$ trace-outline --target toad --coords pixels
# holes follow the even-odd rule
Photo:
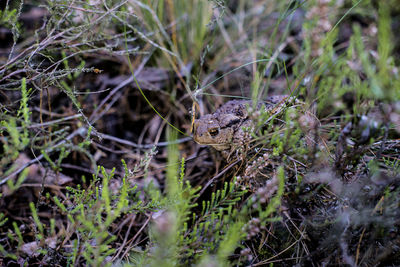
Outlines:
[[[221,152],[226,159],[234,149],[250,139],[249,131],[246,128],[251,130],[253,123],[247,108],[252,106],[252,102],[249,100],[231,100],[220,107],[212,114],[207,114],[194,121],[194,132],[193,137],[196,142],[203,145],[209,145]],[[286,95],[269,96],[264,102],[257,103],[256,109],[259,110],[263,108],[267,111],[271,111],[272,114],[279,112],[281,106],[284,105],[289,96]]]

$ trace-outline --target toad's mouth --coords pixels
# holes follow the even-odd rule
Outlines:
[[[229,146],[230,142],[224,142],[220,143],[222,142],[217,143],[210,141],[206,141],[199,139],[199,137],[195,135],[194,134],[193,138],[195,142],[201,145],[219,146]]]
[[[194,141],[199,144],[202,145],[206,145],[211,146],[216,149],[216,150],[221,151],[225,150],[230,149],[231,145],[231,143],[227,142],[222,143],[208,142],[202,141],[197,139],[195,135],[194,137]]]

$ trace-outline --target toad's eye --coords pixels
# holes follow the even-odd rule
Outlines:
[[[214,137],[218,135],[219,133],[219,128],[210,128],[212,129],[208,129],[210,130],[208,131],[211,136]]]

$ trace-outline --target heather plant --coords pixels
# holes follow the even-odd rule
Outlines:
[[[398,40],[395,27],[399,22],[399,10],[395,1],[378,2],[366,1],[244,1],[195,0],[145,1],[40,1],[30,3],[6,1],[0,7],[0,265],[105,266],[214,266],[309,265],[334,264],[356,266],[399,265],[398,239],[399,231],[399,178],[400,90]],[[190,130],[194,119],[213,111],[231,98],[253,100],[246,108],[255,126],[244,129],[250,137],[227,159],[211,148],[202,147],[192,142]],[[257,110],[257,104],[269,95],[289,94],[285,104],[272,110]]]

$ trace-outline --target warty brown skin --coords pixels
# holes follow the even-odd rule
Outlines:
[[[252,106],[252,102],[249,100],[231,100],[226,103],[216,110],[214,113],[205,115],[194,121],[194,132],[193,137],[196,142],[203,145],[209,145],[220,151],[231,152],[234,148],[243,143],[245,134],[244,127],[252,127],[253,125],[247,110],[247,106]],[[289,97],[286,95],[279,95],[277,96],[268,97],[265,102],[261,102],[257,104],[257,109],[263,108],[266,110],[272,110],[278,104],[284,102]]]

